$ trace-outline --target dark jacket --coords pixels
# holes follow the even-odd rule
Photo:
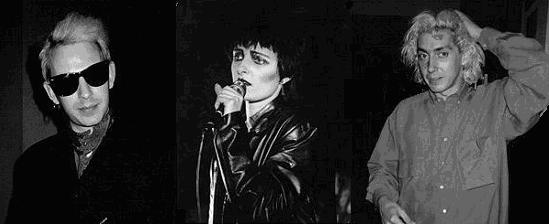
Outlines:
[[[249,132],[241,112],[236,112],[225,116],[223,125],[211,129],[210,136],[205,136],[202,157],[201,161],[207,169],[198,176],[206,183],[198,187],[207,194],[198,194],[202,202],[208,202],[210,197],[208,193],[212,193],[211,189],[215,189],[213,222],[280,222],[285,223],[292,222],[309,223],[317,221],[311,184],[314,174],[314,170],[311,157],[315,147],[317,128],[297,114],[294,110],[282,105],[280,101],[276,100],[252,117],[252,127]],[[201,210],[203,222],[207,222],[209,204],[204,203]],[[210,174],[217,173],[215,187],[211,183]],[[219,157],[221,168],[213,168],[213,162]],[[221,172],[225,174],[226,188]],[[225,193],[228,187],[230,197]]]
[[[155,175],[165,168],[164,164],[159,166],[161,160],[157,160],[148,152],[153,150],[145,140],[137,140],[133,137],[125,135],[126,131],[118,128],[115,121],[96,150],[88,166],[79,179],[77,175],[73,146],[68,132],[61,132],[35,144],[25,151],[15,164],[12,196],[8,210],[6,224],[43,223],[144,223],[157,223],[159,216],[168,214],[169,204],[160,197],[158,191],[161,184]]]

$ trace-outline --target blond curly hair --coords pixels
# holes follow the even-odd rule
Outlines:
[[[414,68],[414,81],[418,83],[423,83],[422,75],[418,65],[417,50],[417,43],[420,36],[425,33],[432,33],[444,30],[449,31],[453,38],[454,43],[458,48],[461,55],[462,70],[461,75],[466,83],[471,84],[475,84],[481,76],[482,72],[480,67],[484,64],[485,58],[484,52],[480,46],[469,34],[466,28],[457,13],[453,10],[443,10],[436,14],[430,11],[425,11],[420,13],[411,20],[411,26],[404,36],[404,43],[401,52],[403,63]]]

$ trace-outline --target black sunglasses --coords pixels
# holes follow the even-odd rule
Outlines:
[[[53,77],[48,78],[49,83],[51,87],[56,94],[60,96],[67,96],[71,95],[76,92],[79,86],[79,77],[84,77],[85,81],[91,86],[98,87],[104,84],[108,80],[109,76],[109,68],[110,60],[105,60],[94,64],[79,72],[71,73],[65,73],[57,75]]]

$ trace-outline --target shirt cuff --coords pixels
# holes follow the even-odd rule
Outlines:
[[[374,192],[368,191],[366,195],[366,200],[370,201],[371,202],[378,208],[379,208],[379,200],[382,196],[386,196],[390,201],[396,202],[398,197],[399,196],[395,193],[397,192],[392,192],[388,190],[376,189],[378,190],[372,191]]]

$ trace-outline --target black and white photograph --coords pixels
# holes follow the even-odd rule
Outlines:
[[[548,92],[546,40],[548,6],[546,1],[497,0],[491,1],[446,0],[442,1],[360,1],[233,1],[179,1],[176,11],[176,89],[178,176],[178,218],[187,222],[230,222],[413,223],[519,223],[538,220],[541,208],[532,204],[539,194],[524,195],[539,178],[531,177],[532,171],[542,170],[541,141],[547,125],[541,117],[548,103],[545,96]],[[304,171],[315,166],[313,174]],[[289,108],[293,114],[281,113]]]
[[[173,41],[173,27],[166,24],[173,21],[173,7],[126,1],[61,1],[25,0],[13,2],[9,7],[2,6],[1,51],[1,138],[0,223],[172,223],[176,199],[174,116],[173,98],[175,91],[173,83]]]
[[[0,7],[0,200],[0,224],[41,223],[143,223],[154,224],[203,223],[379,223],[383,224],[544,223],[545,138],[549,128],[544,114],[549,104],[549,4],[547,0],[260,0],[175,0],[171,1],[59,0],[24,0]]]

